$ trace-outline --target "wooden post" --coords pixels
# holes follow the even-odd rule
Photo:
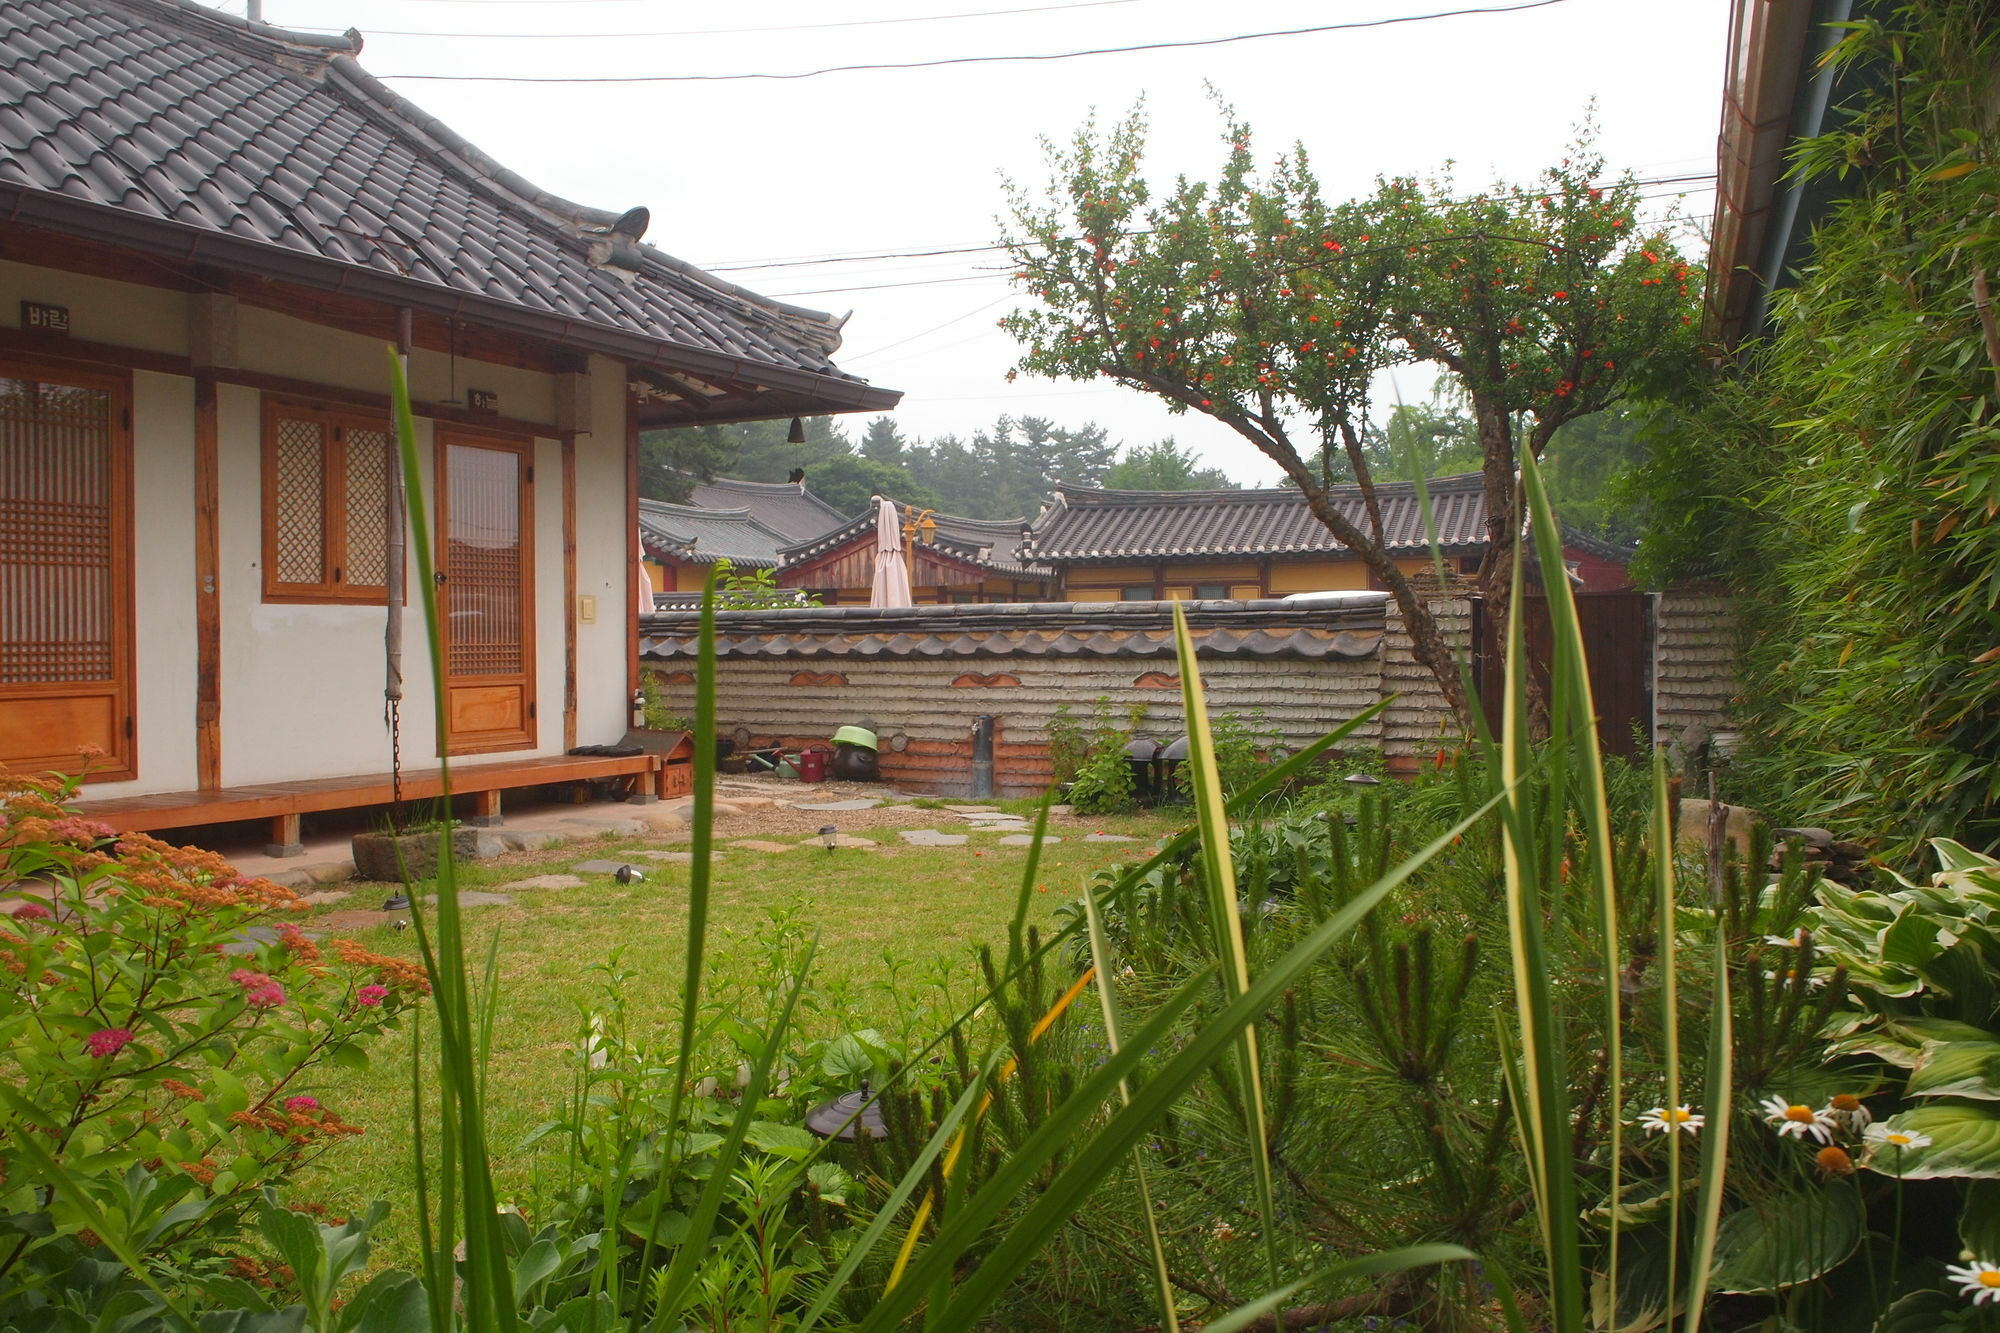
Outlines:
[[[218,790],[221,786],[222,747],[220,726],[221,680],[220,676],[221,618],[219,599],[219,439],[217,383],[213,373],[199,372],[195,378],[195,456],[194,461],[197,670],[196,727],[197,757],[197,785],[200,790]]]
[[[475,792],[472,796],[472,813],[465,822],[474,826],[494,826],[503,822],[502,807],[502,794],[499,788]]]
[[[639,476],[640,436],[636,409],[628,394],[626,402],[626,521],[620,544],[625,572],[624,610],[620,620],[627,626],[627,681],[621,707],[629,708],[629,701],[641,688],[637,599],[640,590],[636,581],[639,576],[637,554],[639,511]]]
[[[296,812],[272,816],[269,822],[269,842],[265,848],[266,855],[278,858],[296,857],[304,854],[302,839],[302,815]]]
[[[576,502],[576,447],[574,434],[564,434],[561,443],[561,494],[563,553],[565,654],[563,744],[565,752],[578,745],[578,592]]]

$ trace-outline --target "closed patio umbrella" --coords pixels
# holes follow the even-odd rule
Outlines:
[[[877,535],[876,556],[870,603],[872,607],[909,607],[913,605],[908,568],[895,503],[877,496]]]

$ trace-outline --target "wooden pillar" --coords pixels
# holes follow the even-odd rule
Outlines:
[[[625,588],[624,611],[621,620],[627,627],[627,677],[625,697],[621,702],[629,712],[629,701],[640,689],[639,636],[637,601],[638,587],[639,456],[640,438],[636,407],[628,398],[626,404],[626,516],[621,546],[626,574],[623,583]]]
[[[219,428],[216,377],[206,370],[195,375],[194,469],[196,602],[194,607],[197,642],[197,695],[195,708],[197,752],[197,785],[202,791],[221,788],[221,620],[219,591]]]
[[[563,531],[563,553],[565,654],[563,744],[565,752],[578,744],[578,595],[576,505],[576,447],[574,434],[565,433],[561,442],[561,504]]]

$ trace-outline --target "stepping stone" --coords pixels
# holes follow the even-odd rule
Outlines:
[[[1073,807],[1068,804],[1051,804],[1049,808],[1050,816],[1069,816],[1073,814]]]
[[[732,846],[765,853],[785,853],[796,849],[798,844],[777,842],[763,839],[743,839],[731,841]]]
[[[553,873],[533,877],[500,885],[496,891],[507,892],[526,890],[557,890],[583,887],[586,881],[576,875]]]
[[[869,839],[840,834],[835,837],[834,848],[859,849],[874,849],[879,845]],[[795,845],[803,847],[823,847],[824,844],[818,835],[801,839]]]
[[[350,896],[350,890],[344,888],[323,890],[299,894],[300,900],[311,906],[317,907],[341,901]]]
[[[225,943],[220,950],[223,954],[233,956],[254,955],[261,947],[278,942],[279,936],[277,930],[271,927],[254,925],[243,928],[238,938]],[[302,932],[307,939],[321,939],[321,932],[315,931]]]
[[[461,890],[457,895],[458,905],[463,908],[509,905],[512,900],[505,894],[475,890]],[[429,894],[424,897],[425,904],[434,905],[438,902],[437,894]]]
[[[931,829],[904,830],[899,833],[900,839],[910,845],[924,847],[953,847],[964,846],[968,841],[968,835],[961,833],[946,833]]]
[[[660,862],[672,864],[692,864],[695,855],[690,851],[680,851],[674,850],[664,851],[646,850],[635,854]],[[721,860],[725,853],[716,849],[711,849],[710,860],[712,864]]]
[[[988,805],[949,804],[944,807],[951,812],[963,815],[984,814],[1003,814],[999,807]]]
[[[624,860],[595,859],[573,864],[571,871],[582,874],[614,874],[622,867],[632,863]]]
[[[1107,834],[1099,832],[1094,832],[1085,836],[1082,840],[1087,843],[1127,843],[1141,841],[1137,838],[1125,835]]]
[[[1010,834],[998,839],[998,845],[1005,846],[1031,846],[1034,842],[1033,834]],[[1042,840],[1044,845],[1060,843],[1065,839],[1055,835],[1047,835]]]
[[[872,809],[881,804],[879,800],[872,798],[856,798],[824,803],[792,803],[794,809],[812,811],[855,811]]]

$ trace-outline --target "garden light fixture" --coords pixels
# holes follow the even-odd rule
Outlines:
[[[826,850],[830,853],[834,851],[838,843],[839,831],[836,825],[828,824],[820,828],[819,835]]]
[[[854,1141],[859,1130],[865,1130],[870,1138],[881,1139],[888,1136],[879,1108],[877,1096],[871,1092],[869,1082],[863,1079],[856,1090],[845,1093],[808,1111],[804,1122],[807,1129],[823,1138],[836,1138],[846,1141]]]

